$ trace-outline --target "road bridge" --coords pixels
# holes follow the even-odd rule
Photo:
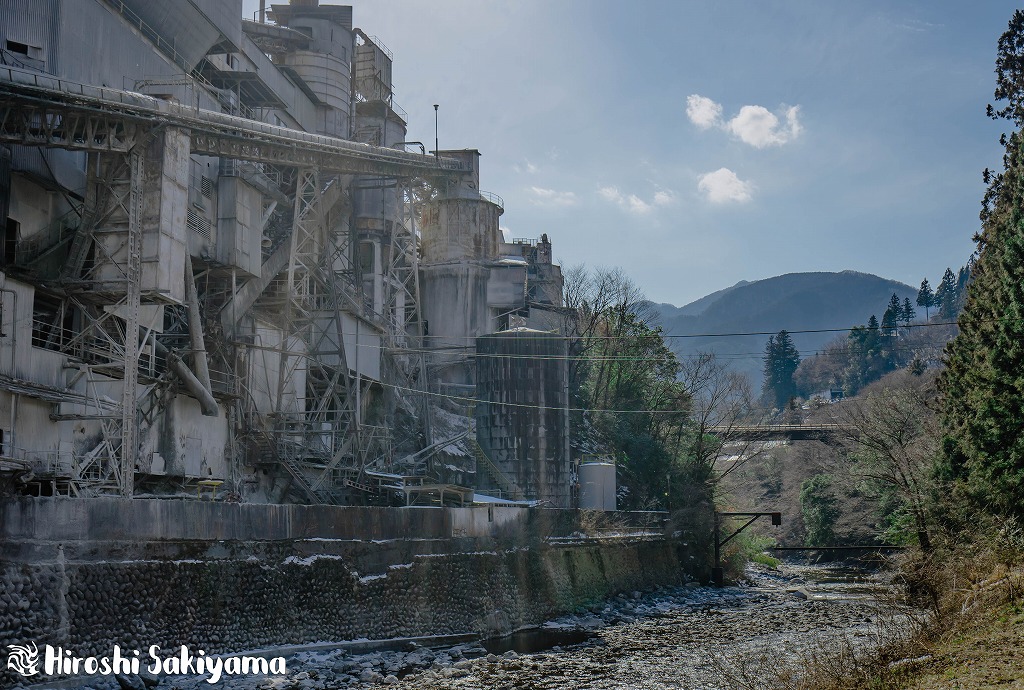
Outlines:
[[[780,440],[818,440],[831,437],[856,436],[858,432],[857,428],[852,425],[836,424],[764,424],[762,425],[723,425],[708,427],[708,433],[730,441],[736,440],[755,441]]]

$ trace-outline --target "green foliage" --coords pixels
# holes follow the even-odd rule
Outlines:
[[[797,388],[794,382],[794,375],[800,362],[799,353],[793,342],[792,338],[787,331],[783,330],[776,335],[769,337],[763,355],[764,373],[763,394],[765,399],[773,404],[776,408],[783,409],[791,399],[797,395]]]
[[[898,296],[894,293],[891,297],[883,316],[882,325],[882,333],[887,336],[892,336],[896,335],[896,330],[897,322],[902,318],[903,308],[899,300]]]
[[[693,422],[692,392],[680,377],[682,368],[676,354],[665,344],[660,327],[650,325],[650,307],[634,284],[618,270],[590,272],[576,267],[567,276],[565,301],[569,313],[566,328],[571,337],[570,388],[576,410],[572,424],[583,432],[575,435],[578,453],[604,453],[616,457],[622,509],[675,509],[686,505],[711,504],[712,479],[709,454],[694,451],[701,448],[717,448]]]
[[[929,311],[931,307],[935,306],[935,295],[926,277],[922,282],[919,290],[916,302],[918,306],[925,308],[926,312],[926,321],[929,317]]]
[[[967,287],[959,333],[947,350],[947,368],[942,378],[944,434],[942,476],[959,482],[980,508],[999,514],[1024,517],[1024,140],[1018,130],[1005,139],[1004,172],[994,177],[986,170],[986,179],[990,184],[982,204],[982,231],[977,235],[978,253]],[[1017,10],[999,42],[996,98],[1008,104],[996,113],[990,106],[989,113],[1022,124],[1024,87],[1024,12]]]
[[[914,516],[901,504],[890,512],[881,517],[881,528],[878,539],[887,544],[898,545],[919,545],[918,537],[920,533],[913,528],[916,526]]]
[[[728,546],[727,551],[724,555],[724,563],[730,579],[735,579],[742,575],[745,565],[750,562],[755,562],[776,569],[780,563],[780,561],[764,552],[777,544],[775,539],[752,532],[748,529],[736,536]]]
[[[932,407],[935,395],[933,374],[917,376],[910,371],[897,373],[874,385],[858,399],[848,401],[839,412],[837,420],[853,430],[850,472],[863,480],[862,486],[877,502],[885,539],[895,543],[910,543],[928,532],[931,522],[933,489],[932,470],[937,452],[937,419]]]
[[[939,310],[939,315],[942,320],[951,320],[956,317],[957,310],[957,306],[959,299],[957,286],[958,282],[951,269],[947,267],[939,286],[936,290],[935,295],[935,300]]]
[[[847,394],[852,395],[869,383],[879,378],[886,373],[894,369],[894,360],[891,347],[895,338],[884,334],[886,329],[880,329],[873,315],[866,326],[860,326],[852,328],[847,338],[848,355],[845,370],[842,374],[842,380]],[[889,324],[889,330],[895,324]]]
[[[832,489],[833,479],[829,474],[818,474],[803,482],[800,494],[801,511],[806,531],[805,543],[809,546],[826,546],[834,544],[836,539],[834,529],[835,523],[839,516],[838,500]]]
[[[879,530],[878,539],[885,544],[902,545],[908,545],[917,543],[918,530],[917,522],[908,505],[895,486],[880,480],[867,480],[862,487],[863,492],[875,501]]]
[[[1024,12],[1016,10],[1010,20],[1007,31],[1002,34],[998,43],[998,51],[996,64],[997,86],[994,94],[997,101],[1006,101],[1006,105],[996,112],[991,104],[987,107],[989,117],[1009,120],[1019,127],[1024,124]]]

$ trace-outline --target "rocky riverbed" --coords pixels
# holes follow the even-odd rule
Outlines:
[[[719,590],[692,585],[645,594],[637,592],[620,596],[580,614],[548,622],[545,626],[504,639],[437,649],[410,645],[401,650],[357,654],[339,650],[300,653],[288,659],[286,676],[258,678],[222,677],[216,687],[244,690],[396,687],[411,689],[442,688],[517,688],[698,689],[756,687],[765,674],[777,674],[810,655],[868,647],[906,627],[909,611],[899,603],[890,586],[877,577],[846,569],[784,565],[780,571],[749,570],[747,584]],[[213,687],[202,678],[167,677],[158,687],[191,690]]]

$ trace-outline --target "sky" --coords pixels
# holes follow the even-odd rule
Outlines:
[[[556,261],[564,266],[621,267],[653,301],[681,305],[742,280],[751,281],[790,272],[857,270],[918,286],[926,276],[934,287],[947,265],[955,270],[971,256],[983,192],[982,170],[1001,167],[999,136],[1009,125],[986,118],[985,106],[992,101],[996,44],[1016,5],[1002,0],[956,1],[650,0],[626,3],[601,0],[352,0],[354,24],[392,50],[395,102],[410,114],[408,137],[434,146],[434,103],[438,104],[438,134],[441,149],[477,148],[482,154],[480,187],[504,197],[501,225],[509,237],[535,238],[548,233]],[[251,18],[259,0],[244,0],[243,12]]]

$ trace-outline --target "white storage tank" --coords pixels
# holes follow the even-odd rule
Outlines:
[[[616,467],[614,463],[606,462],[588,462],[579,465],[580,496],[579,500],[580,508],[588,510],[616,511]]]

